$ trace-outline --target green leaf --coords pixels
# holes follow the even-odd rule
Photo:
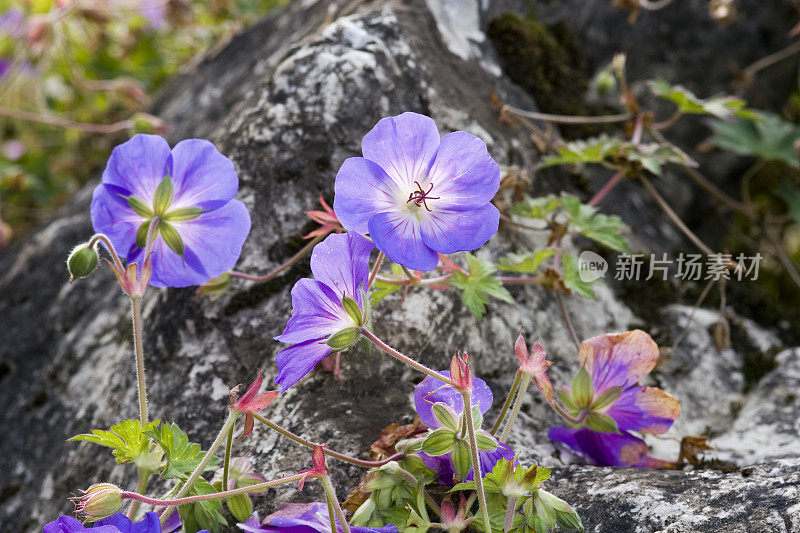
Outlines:
[[[135,196],[129,196],[125,198],[128,204],[134,211],[138,215],[146,219],[151,219],[154,215],[154,214],[150,206],[143,200]]]
[[[153,210],[155,215],[162,216],[165,214],[171,205],[173,200],[173,183],[170,177],[166,175],[159,184],[154,194],[153,205],[154,209]]]
[[[453,448],[458,440],[454,432],[445,428],[440,428],[428,434],[423,443],[423,451],[429,455],[436,456],[443,455],[453,450]]]
[[[228,525],[221,513],[223,503],[219,500],[204,500],[202,501],[178,506],[178,510],[186,533],[195,533],[202,529],[206,529],[213,533],[219,532],[221,525]],[[213,486],[204,478],[200,477],[194,483],[187,493],[188,496],[212,494],[216,492]]]
[[[244,522],[251,517],[253,511],[252,502],[248,494],[235,494],[237,495],[229,496],[226,500],[226,506],[234,517],[240,522]]]
[[[145,434],[153,438],[165,452],[167,465],[165,469],[160,476],[165,479],[177,478],[186,480],[202,460],[205,454],[199,444],[189,442],[188,436],[174,423],[170,424],[165,423],[156,428],[146,431]],[[206,467],[204,471],[215,470],[220,462],[219,458],[214,457]]]
[[[151,441],[147,434],[159,424],[158,420],[148,422],[143,428],[139,420],[124,420],[112,426],[107,430],[92,430],[91,434],[82,434],[72,437],[69,441],[81,441],[92,442],[110,448],[118,464],[125,464],[145,459],[151,453]]]
[[[509,210],[510,214],[533,219],[546,219],[559,205],[559,198],[552,194],[547,196],[534,198],[527,198],[520,202],[513,204]]]
[[[740,117],[732,122],[715,120],[710,124],[714,134],[709,141],[718,147],[741,155],[757,157],[769,161],[781,161],[794,168],[800,168],[800,163],[794,147],[795,142],[800,138],[800,128],[786,121],[775,115],[759,111],[755,117],[750,118]]]
[[[403,285],[391,284],[380,281],[376,279],[372,286],[370,301],[371,305],[376,305],[381,300],[387,296],[403,289]],[[393,262],[391,266],[394,277],[398,278],[402,278],[406,277],[401,266]]]
[[[751,117],[755,113],[745,108],[746,104],[742,99],[730,96],[720,96],[701,99],[684,87],[677,85],[672,85],[667,82],[658,80],[647,83],[654,95],[669,100],[678,106],[678,110],[685,114],[696,114],[711,115],[721,119],[729,119],[735,116]]]
[[[462,302],[478,320],[485,312],[489,296],[496,298],[509,303],[513,303],[513,299],[510,294],[499,280],[491,275],[497,270],[492,263],[481,260],[470,253],[465,253],[470,273],[456,271],[449,280],[449,284],[462,290]]]
[[[515,253],[511,253],[500,259],[497,266],[500,270],[512,272],[527,273],[535,273],[543,261],[557,253],[554,249],[548,248],[545,248],[534,251],[520,254]]]
[[[562,256],[562,262],[564,271],[563,276],[565,286],[576,293],[588,298],[595,298],[594,292],[589,282],[585,282],[580,278],[577,258],[565,252]]]
[[[540,167],[545,167],[557,165],[570,164],[600,163],[612,156],[622,152],[625,145],[625,141],[604,134],[597,137],[566,143],[557,149],[558,155],[548,157],[541,163]]]
[[[570,222],[570,230],[585,236],[619,252],[630,252],[627,240],[624,234],[630,230],[617,215],[610,216],[599,213],[595,207],[584,204],[576,197],[566,193],[561,194],[561,204]]]
[[[160,221],[158,225],[158,230],[164,241],[175,253],[182,257],[184,253],[184,244],[179,232],[171,225],[164,221]]]

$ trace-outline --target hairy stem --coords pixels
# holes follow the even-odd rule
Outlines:
[[[593,207],[597,206],[610,191],[624,178],[625,174],[624,170],[619,170],[604,184],[602,188],[597,191],[593,197],[589,200],[588,205]]]
[[[505,417],[505,415],[512,403],[520,383],[522,375],[522,371],[517,370],[514,381],[509,391],[496,421],[490,431],[490,434],[495,435],[503,421]]]
[[[580,340],[574,328],[574,326],[566,308],[561,291],[557,289],[556,294],[557,302],[563,319],[571,337],[576,346],[580,349]]]
[[[369,277],[368,282],[366,289],[367,291],[371,287],[376,277],[385,256],[384,252],[379,252],[374,265],[371,273]]]
[[[374,468],[382,466],[390,462],[399,460],[406,456],[404,453],[397,453],[386,459],[378,461],[368,461],[355,458],[346,455],[332,450],[325,446],[323,446],[326,455],[354,465],[369,468]],[[253,413],[253,417],[260,422],[297,443],[308,448],[313,449],[318,445],[307,440],[282,427],[257,413]]]
[[[475,482],[476,492],[478,496],[481,511],[486,531],[491,531],[491,524],[488,511],[484,489],[480,462],[471,407],[471,391],[466,390],[461,392],[463,398],[464,406],[468,406],[464,410],[466,425],[468,429],[470,447],[472,454],[473,477]]]
[[[229,468],[234,429],[234,426],[231,426],[227,436],[224,460],[223,469],[222,486],[223,490],[228,490]]]
[[[151,473],[150,471],[139,468],[138,471],[138,480],[137,485],[136,492],[140,494],[144,492],[150,477]],[[133,521],[140,505],[139,501],[134,500],[131,505],[128,511],[127,517],[132,521]]]
[[[339,502],[329,476],[320,476],[319,479],[325,491],[329,501],[332,503],[340,524],[340,525],[345,533],[350,533],[351,531],[348,523]],[[332,533],[336,533],[336,523],[331,524]]]
[[[310,251],[318,243],[326,236],[324,235],[318,235],[301,248],[296,254],[269,273],[262,275],[256,275],[244,273],[232,270],[228,273],[232,277],[255,282],[265,282],[270,280],[293,265]]]
[[[136,366],[137,385],[140,419],[140,421],[143,427],[148,421],[148,412],[146,388],[145,366],[143,348],[143,322],[141,314],[141,308],[142,296],[131,296],[133,338]]]
[[[361,328],[361,333],[374,344],[390,355],[421,372],[433,377],[451,386],[454,386],[452,380],[444,376],[398,351],[389,346],[365,328]]]
[[[209,448],[204,457],[178,492],[175,498],[177,500],[184,496],[191,488],[196,480],[201,475],[219,447],[224,439],[233,429],[234,424],[240,413],[237,409],[231,409],[227,419],[221,430]],[[174,509],[177,504],[167,504],[170,506],[161,514],[161,523],[163,524]],[[251,489],[257,485],[246,488]],[[227,491],[231,493],[236,491]]]
[[[505,519],[504,528],[504,532],[508,532],[511,530],[516,509],[517,505],[517,496],[513,496],[508,499]]]
[[[504,443],[508,436],[519,413],[528,386],[531,380],[530,374],[524,373],[520,384],[518,393],[511,412],[508,418],[508,420],[498,440]]]

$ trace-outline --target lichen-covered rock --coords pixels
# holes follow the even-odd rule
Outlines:
[[[240,197],[250,210],[254,226],[237,269],[266,273],[297,251],[308,228],[303,211],[314,208],[320,194],[331,199],[335,172],[345,158],[359,154],[361,137],[383,116],[410,110],[432,115],[442,131],[462,129],[481,136],[498,162],[532,169],[539,155],[525,131],[500,122],[487,94],[491,91],[517,106],[535,109],[535,101],[504,73],[484,32],[490,15],[476,0],[378,1],[368,2],[297,2],[233,39],[229,45],[170,83],[153,111],[172,126],[171,142],[190,137],[209,138],[236,163],[241,183]],[[101,479],[133,488],[135,477],[91,443],[65,443],[68,437],[136,415],[136,390],[127,302],[106,267],[70,286],[63,260],[71,247],[90,236],[88,187],[49,224],[0,255],[0,422],[6,434],[0,446],[0,517],[4,531],[33,531],[68,508],[67,495]],[[282,330],[290,311],[289,291],[295,280],[310,273],[305,261],[268,283],[256,285],[236,281],[222,298],[209,302],[188,289],[150,290],[145,299],[145,347],[151,415],[176,422],[206,447],[224,422],[230,386],[251,381],[259,367],[269,379],[275,375],[274,356],[281,346],[271,339]],[[555,493],[578,506],[590,531],[689,531],[692,524],[710,531],[737,531],[738,524],[749,523],[749,531],[791,530],[797,519],[789,493],[800,485],[795,462],[767,462],[750,473],[634,471],[564,466],[545,436],[556,417],[532,393],[511,439],[524,458],[556,467]],[[405,299],[390,297],[377,308],[375,333],[433,367],[444,367],[453,350],[469,350],[477,373],[493,386],[498,404],[516,369],[512,343],[521,326],[529,336],[540,336],[554,364],[549,373],[555,383],[564,383],[577,366],[577,355],[552,294],[535,287],[514,287],[515,304],[493,303],[483,320],[477,324],[452,291],[411,291]],[[343,382],[326,373],[309,376],[269,407],[268,417],[309,438],[362,457],[385,425],[412,420],[410,394],[419,376],[380,354],[352,350],[343,356]],[[667,391],[686,398],[681,431],[747,431],[743,416],[788,438],[797,402],[785,403],[785,418],[773,426],[768,402],[787,401],[797,350],[778,357],[779,366],[745,397],[743,347],[736,344],[722,356],[716,354],[702,321],[654,377]],[[581,338],[626,329],[640,320],[610,287],[602,287],[595,302],[571,296],[566,302]],[[310,452],[260,427],[236,444],[236,453],[249,452],[267,478],[310,467]],[[489,256],[533,246],[537,237],[507,227],[480,253]],[[292,486],[254,499],[263,515],[289,500],[320,499],[320,489],[311,483],[301,495]],[[362,470],[330,460],[340,497],[357,485]],[[654,226],[668,227],[667,222],[645,209],[642,193],[630,191],[632,225],[648,214]],[[533,181],[535,194],[573,188],[565,174]],[[488,9],[513,8],[516,2],[496,2]],[[793,454],[788,439],[778,455]],[[761,452],[752,462],[775,456]],[[709,375],[719,390],[708,391]],[[736,402],[745,404],[737,420]],[[780,392],[767,388],[774,378]]]

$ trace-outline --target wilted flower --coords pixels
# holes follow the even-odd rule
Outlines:
[[[414,396],[415,408],[422,422],[435,430],[441,428],[440,433],[460,434],[460,424],[465,423],[463,415],[464,409],[464,402],[462,394],[452,387],[429,375],[416,386]],[[455,482],[458,470],[454,457],[455,447],[461,447],[463,451],[466,444],[462,442],[451,447],[452,451],[435,455],[423,451],[419,454],[426,466],[439,474],[438,481],[449,486]],[[487,432],[476,430],[479,441],[492,441],[496,447],[492,449],[479,449],[481,473],[491,472],[498,460],[502,458],[510,459],[514,458],[514,452],[505,444],[495,440]],[[491,406],[493,397],[487,384],[481,378],[473,377],[472,384],[471,405],[483,415]],[[467,480],[473,479],[473,470],[470,463],[468,471],[466,467],[459,478]],[[441,375],[450,378],[450,371],[439,371]]]
[[[334,231],[341,234],[344,230],[335,213],[321,195],[319,201],[323,210],[318,210],[306,211],[305,214],[314,221],[321,225],[320,227],[312,231],[303,238],[308,239],[317,236],[323,236]]]
[[[521,333],[515,343],[515,351],[520,365],[519,370],[529,375],[537,387],[551,404],[554,400],[554,396],[553,387],[545,372],[553,362],[545,360],[546,354],[538,339],[528,355],[526,342]]]
[[[327,503],[287,503],[278,511],[268,516],[261,523],[257,514],[255,514],[243,524],[237,524],[240,529],[250,533],[263,533],[283,531],[297,533],[331,533],[331,527]],[[360,527],[350,526],[350,532],[355,533],[397,533],[398,529],[392,524],[381,527]],[[337,517],[336,522],[337,531],[343,531]]]
[[[327,476],[328,475],[323,447],[318,445],[314,449],[312,454],[313,466],[312,468],[300,471],[299,474],[304,474],[298,484],[299,489],[303,490],[304,485],[308,478],[311,477]]]
[[[138,263],[141,268],[149,227],[158,220],[152,250],[152,274],[149,284],[159,287],[180,287],[201,284],[231,269],[238,259],[251,226],[250,217],[244,204],[234,198],[238,188],[238,180],[233,163],[208,141],[197,139],[183,140],[171,150],[166,141],[159,136],[139,134],[114,149],[102,176],[102,183],[95,188],[91,204],[91,218],[96,232],[107,234],[120,256],[129,264]]]
[[[61,516],[56,520],[47,524],[43,528],[43,533],[79,533],[83,532],[110,533],[162,533],[162,530],[158,515],[154,512],[148,512],[143,520],[134,523],[121,512],[95,522],[92,527],[87,527],[83,524],[74,518],[69,516]],[[197,533],[208,533],[207,529]]]
[[[381,119],[362,141],[363,157],[348,158],[338,172],[335,184],[334,211],[345,228],[363,235],[369,234],[376,245],[390,259],[411,269],[429,271],[435,268],[439,260],[438,254],[478,249],[498,230],[499,212],[490,202],[500,186],[499,165],[489,156],[484,142],[469,133],[458,131],[440,137],[435,123],[428,116],[407,112],[400,115]]]
[[[244,395],[231,404],[231,408],[245,414],[245,421],[244,430],[242,437],[249,435],[252,431],[254,426],[254,421],[253,414],[266,407],[279,395],[279,391],[269,391],[259,394],[258,392],[263,382],[263,378],[259,369],[257,378],[254,381],[247,389]]]
[[[359,328],[368,322],[369,304],[365,293],[369,272],[369,257],[374,245],[363,237],[355,233],[349,232],[345,234],[332,234],[314,248],[310,262],[314,279],[305,278],[298,281],[292,289],[292,314],[283,333],[274,339],[294,345],[280,351],[275,358],[279,371],[275,381],[285,390],[295,384],[317,364],[334,350],[342,350],[353,344],[360,337]]]
[[[559,396],[572,414],[587,413],[584,422],[574,427],[552,428],[549,433],[550,438],[564,443],[575,452],[597,465],[657,467],[670,464],[648,456],[648,448],[645,442],[629,432],[657,434],[666,432],[680,413],[680,404],[675,398],[659,388],[635,385],[653,369],[659,356],[658,347],[649,335],[639,329],[620,334],[606,334],[584,341],[579,349],[582,369],[573,381],[572,388],[559,391]]]

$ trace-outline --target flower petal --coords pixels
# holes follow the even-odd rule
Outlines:
[[[90,209],[92,224],[95,232],[104,234],[110,239],[120,257],[125,258],[130,250],[135,247],[136,232],[144,221],[143,217],[137,215],[117,193],[120,189],[101,183],[94,189]]]
[[[565,443],[572,451],[599,466],[635,466],[647,457],[648,449],[647,444],[641,439],[626,432],[618,433],[600,433],[584,428],[576,430],[568,427],[559,427],[550,429],[549,438]]]
[[[493,204],[487,204],[482,207],[465,210],[443,210],[435,209],[431,212],[422,215],[420,220],[422,237],[424,244],[439,253],[448,254],[460,251],[472,251],[482,246],[497,232],[499,224],[499,212]]]
[[[433,120],[427,116],[411,112],[406,112],[400,115],[381,119],[362,141],[362,152],[365,158],[378,164],[404,190],[412,190],[414,180],[422,182],[436,155],[440,140],[437,128]]]
[[[158,185],[169,172],[168,161],[170,154],[169,144],[160,136],[154,135],[137,134],[124,143],[114,148],[102,176],[103,183],[119,187],[130,195],[136,195],[151,205],[153,196]]]
[[[439,259],[438,253],[427,246],[422,239],[420,224],[416,217],[408,213],[381,212],[372,217],[369,222],[369,233],[378,248],[391,260],[413,270],[430,271],[434,269],[438,263]]]
[[[432,404],[437,403],[443,403],[449,406],[459,415],[463,413],[464,407],[462,395],[452,387],[431,376],[427,376],[424,380],[417,385],[414,392],[414,402],[415,408],[422,421],[427,425],[438,428],[439,424],[432,412]],[[473,406],[479,406],[481,413],[485,413],[491,406],[493,399],[492,393],[485,381],[473,376],[473,386],[471,400]],[[439,371],[438,373],[446,377],[450,377],[450,371]]]
[[[331,287],[338,296],[345,295],[361,303],[360,288],[366,289],[366,284],[369,274],[369,257],[375,245],[357,233],[349,232],[345,234],[331,234],[325,240],[314,247],[310,262],[311,269],[315,279]]]
[[[585,366],[592,377],[596,396],[608,388],[618,386],[630,386],[635,384],[653,369],[659,356],[658,346],[648,334],[639,329],[619,334],[606,334],[583,341],[581,345],[579,355],[581,365]]]
[[[184,207],[199,207],[203,209],[216,209],[228,203],[237,194],[239,182],[233,162],[219,152],[210,141],[199,139],[190,139],[179,142],[172,150],[170,158],[174,191],[173,208]]]
[[[645,433],[658,434],[666,432],[678,416],[681,409],[680,404],[675,397],[656,387],[649,387],[637,386],[625,390],[611,407],[605,413],[616,421],[620,430],[627,431],[637,431]]]
[[[292,289],[292,314],[283,333],[275,337],[277,341],[288,343],[299,343],[314,339],[326,338],[342,329],[353,325],[346,315],[341,304],[341,298],[334,293],[332,289],[320,281],[308,278],[301,278]]]
[[[454,209],[473,209],[481,207],[489,203],[499,189],[500,179],[499,166],[488,153],[485,143],[480,138],[463,131],[456,131],[442,137],[435,160],[428,174],[428,181],[434,184],[431,195],[439,198],[434,205]]]
[[[332,351],[331,347],[327,345],[323,339],[317,339],[293,345],[282,350],[276,355],[276,362],[279,370],[278,375],[275,379],[276,383],[281,386],[281,390],[284,391],[295,384],[303,377],[314,368],[316,364],[327,356]]]
[[[378,164],[362,157],[356,157],[345,160],[336,176],[335,183],[334,211],[342,226],[350,231],[354,231],[364,235],[368,233],[368,223],[370,218],[378,212],[392,210],[399,201],[404,201],[403,194],[395,183]]]

